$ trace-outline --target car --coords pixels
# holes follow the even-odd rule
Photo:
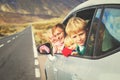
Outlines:
[[[61,54],[56,54],[53,56],[49,56],[47,61],[45,65],[45,69],[46,77],[47,80],[119,80],[120,78],[120,63],[119,65],[120,57],[120,0],[89,0],[83,3],[82,3],[72,10],[65,18],[63,22],[64,25],[67,25],[68,20],[73,16],[82,18],[83,19],[88,23],[89,29],[87,41],[85,46],[86,48],[85,54],[84,55],[74,56],[65,57]]]

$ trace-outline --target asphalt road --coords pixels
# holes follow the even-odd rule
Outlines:
[[[21,32],[13,35],[11,36],[10,36],[0,39],[0,80],[40,80],[39,66],[38,66],[39,64],[37,59],[37,55],[35,54],[35,50],[34,46],[35,48],[33,41],[31,27],[28,28]]]

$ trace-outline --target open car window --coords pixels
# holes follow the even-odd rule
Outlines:
[[[85,20],[87,24],[87,28],[89,29],[87,33],[87,36],[89,35],[90,28],[93,17],[95,12],[96,8],[92,8],[90,9],[79,10],[75,12],[74,11],[74,16],[79,17]],[[92,54],[87,53],[83,53],[85,54],[81,56],[88,56]],[[64,21],[67,21],[72,17],[74,17],[70,15],[70,17],[69,17]],[[65,25],[68,23],[66,22],[65,22],[66,24]],[[78,56],[80,56],[79,54]],[[89,37],[87,37],[87,38],[88,38]],[[85,46],[86,48],[86,45]],[[85,52],[86,52],[86,51],[85,50]]]

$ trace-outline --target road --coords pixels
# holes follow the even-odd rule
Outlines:
[[[37,57],[37,53],[35,51],[34,38],[31,36],[33,36],[32,32],[31,27],[26,28],[24,31],[23,31],[19,33],[0,39],[0,80],[40,80],[40,76],[39,63]]]

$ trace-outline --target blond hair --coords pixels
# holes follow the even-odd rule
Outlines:
[[[70,36],[81,30],[85,30],[86,28],[86,24],[85,20],[81,19],[83,18],[75,17],[71,17],[73,18],[70,18],[68,22],[65,30],[68,35]]]
[[[66,36],[64,40],[64,43],[65,47],[68,47],[72,45],[73,43],[74,45],[74,40],[71,40],[73,39],[69,36]]]

